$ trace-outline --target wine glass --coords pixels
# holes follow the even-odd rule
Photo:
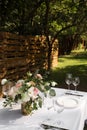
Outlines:
[[[72,83],[72,74],[67,74],[66,77],[65,81],[68,86],[68,90],[70,90],[70,86]]]
[[[78,77],[74,77],[72,83],[73,84],[75,88],[75,93],[77,90],[77,86],[78,86],[80,82],[80,78]]]
[[[56,111],[58,115],[64,111],[64,104],[63,100],[60,106],[59,106],[56,99],[54,99],[53,102],[54,111]],[[60,125],[63,123],[61,120],[57,120],[57,124]]]
[[[50,90],[46,92],[46,97],[44,99],[44,105],[49,111],[52,107],[53,109],[53,100],[56,94],[55,90],[54,89],[50,89]]]
[[[54,99],[53,102],[54,112],[55,110],[58,114],[62,112],[63,112],[64,108],[64,104],[63,100],[61,106],[59,106],[56,99]]]

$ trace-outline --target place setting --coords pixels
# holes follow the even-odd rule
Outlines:
[[[83,93],[82,95],[78,90],[77,92],[77,88],[80,83],[80,78],[77,76],[72,77],[74,76],[71,74],[71,73],[67,73],[69,74],[66,74],[65,82],[67,85],[68,90],[64,93],[67,95],[77,96],[79,98],[83,97]],[[72,87],[75,89],[71,90],[71,88]]]
[[[60,107],[60,109],[58,106],[54,106],[53,111],[54,109],[53,115],[51,114],[50,116],[50,113],[48,117],[45,117],[47,118],[43,120],[40,124],[41,127],[45,129],[43,130],[47,129],[48,130],[69,130],[69,129],[68,125],[64,122],[65,121],[60,118],[62,111],[63,113],[64,107]]]
[[[71,73],[67,73],[69,74],[66,74],[65,82],[67,85],[68,89],[65,89],[62,95],[56,98],[56,101],[55,101],[57,105],[61,107],[61,106],[65,106],[63,107],[67,109],[72,109],[78,107],[81,100],[84,96],[83,95],[83,94],[78,91],[77,92],[77,88],[80,82],[80,78],[78,77],[73,77]],[[71,85],[75,86],[74,87],[74,90],[71,90]]]
[[[52,129],[52,128],[56,130],[56,129],[59,130],[57,129],[62,130],[68,130],[69,128],[68,124],[64,120],[62,116],[64,116],[64,112],[66,111],[68,112],[69,110],[72,111],[77,108],[78,108],[82,100],[81,100],[84,95],[78,91],[77,90],[77,86],[79,85],[80,81],[79,77],[73,77],[72,74],[68,74],[68,76],[65,80],[66,84],[68,85],[68,89],[66,89],[63,91],[62,91],[63,93],[59,96],[60,95],[56,95],[56,97],[52,97],[47,99],[47,104],[45,101],[45,107],[47,107],[47,110],[56,113],[55,116],[56,114],[58,118],[48,118],[41,123],[41,126],[44,128],[53,130]],[[75,89],[73,90],[71,90],[70,85],[73,85]]]
[[[47,101],[45,98],[46,102],[45,100],[45,106],[44,107],[47,113],[46,115],[46,119],[43,120],[40,125],[42,128],[50,130],[68,130],[68,125],[64,123],[64,121],[60,119],[61,113],[63,113],[63,112],[65,108],[63,101],[62,104],[60,104],[58,103],[59,97],[47,97]]]

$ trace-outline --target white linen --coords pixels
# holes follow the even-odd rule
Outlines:
[[[60,127],[66,128],[70,130],[83,130],[84,124],[84,122],[87,117],[87,93],[85,92],[79,92],[79,93],[84,95],[84,97],[76,96],[72,96],[70,97],[75,97],[75,99],[77,99],[79,103],[77,107],[70,109],[69,109],[65,107],[63,111],[64,112],[59,113],[59,115],[56,111],[55,112],[53,107],[50,109],[48,109],[44,106],[40,109],[36,111],[31,115],[27,116],[23,116],[21,113],[20,106],[20,104],[15,106],[14,104],[14,108],[3,108],[2,104],[3,100],[1,98],[0,103],[0,130],[11,130],[9,129],[18,130],[26,130],[30,129],[31,130],[35,130],[40,129],[38,130],[43,130],[43,128],[38,128],[40,125],[41,124],[47,120],[55,121],[55,123],[59,121],[63,121],[62,122],[59,126]],[[56,97],[53,97],[56,99],[61,96],[62,98],[62,94],[64,97],[64,93],[68,90],[64,89],[55,88],[56,93]],[[52,100],[53,98],[51,98],[51,102]],[[49,103],[50,105],[50,100]],[[58,107],[60,107],[59,105]],[[52,122],[51,123],[52,125]]]

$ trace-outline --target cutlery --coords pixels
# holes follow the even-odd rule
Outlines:
[[[70,93],[67,92],[64,94],[69,95],[79,96],[83,97],[84,96],[80,94]]]
[[[54,128],[60,130],[70,130],[68,129],[67,129],[55,126],[51,125],[43,124],[40,125],[45,129],[49,129]]]

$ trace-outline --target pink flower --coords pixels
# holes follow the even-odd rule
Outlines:
[[[42,74],[38,74],[37,73],[36,78],[42,79],[44,78],[40,75]]]
[[[37,96],[39,92],[39,90],[38,89],[34,87],[34,96]]]
[[[22,86],[24,82],[25,81],[21,79],[17,81],[16,86],[18,88]]]
[[[16,86],[18,88],[22,86],[22,83],[17,83]]]
[[[32,100],[35,100],[38,96],[39,91],[36,87],[33,87],[29,88],[28,92],[28,96],[32,98]]]

